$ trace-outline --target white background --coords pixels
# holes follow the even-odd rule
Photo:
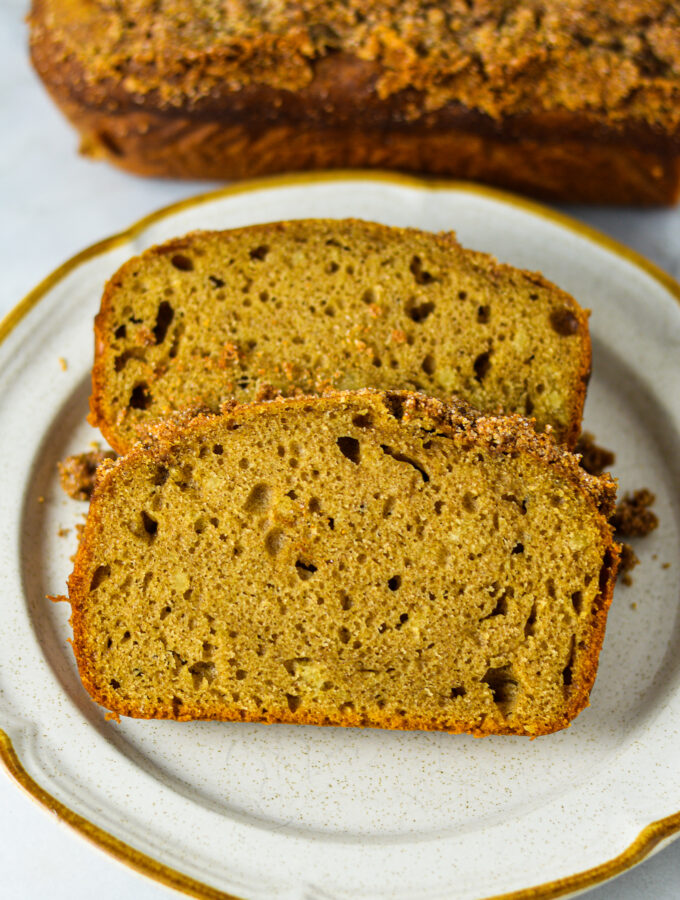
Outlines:
[[[216,185],[144,180],[122,174],[101,163],[92,163],[76,155],[77,138],[48,99],[29,66],[27,54],[26,0],[0,0],[0,316],[8,311],[56,266],[84,247],[123,228],[154,209]],[[15,900],[40,897],[74,900],[96,896],[98,900],[117,900],[121,897],[145,900],[172,896],[169,891],[127,870],[84,842],[26,798],[0,769],[0,897]],[[648,256],[676,277],[680,277],[680,210],[643,211],[578,208],[566,211],[604,230]],[[639,897],[674,900],[680,896],[680,840],[634,870],[587,894],[593,900],[632,900]]]

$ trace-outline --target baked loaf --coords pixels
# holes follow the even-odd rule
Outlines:
[[[365,391],[234,406],[221,416],[162,423],[154,439],[100,468],[87,522],[69,583],[74,649],[83,683],[96,701],[117,713],[144,718],[241,720],[536,735],[564,728],[589,701],[612,592],[618,553],[607,520],[613,506],[614,486],[608,475],[597,479],[580,469],[576,458],[518,417],[482,417],[416,394]]]
[[[34,0],[30,19],[32,61],[54,99],[81,132],[83,149],[140,174],[188,177],[231,178],[291,170],[339,167],[383,167],[477,179],[556,200],[648,204],[673,203],[680,187],[680,12],[677,4],[658,0],[530,0],[510,4],[496,0],[424,4],[414,0],[332,0],[251,4],[242,0],[166,0],[155,4],[133,0],[105,4],[94,0]]]
[[[550,425],[558,438],[572,444],[578,436],[590,361],[590,343],[586,313],[567,295],[538,275],[500,265],[489,256],[462,249],[453,235],[392,228],[355,220],[300,220],[223,232],[197,233],[152,249],[125,264],[107,284],[97,320],[91,419],[119,453],[131,448],[142,425],[185,406],[205,406],[215,412],[229,399],[246,402],[275,395],[368,387],[417,389],[445,400],[458,393],[478,408],[534,415],[540,429]]]

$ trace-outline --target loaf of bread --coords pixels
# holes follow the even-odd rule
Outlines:
[[[31,49],[34,66],[59,106],[82,133],[82,149],[140,174],[221,179],[292,170],[339,167],[382,167],[476,179],[557,200],[667,205],[677,199],[680,182],[680,11],[677,4],[653,0],[527,0],[514,3],[484,0],[426,5],[415,0],[301,0],[254,4],[240,0],[164,0],[163,4],[126,0],[106,5],[88,0],[32,0]]]
[[[83,683],[96,701],[116,713],[143,718],[210,719],[367,726],[535,736],[565,727],[589,701],[619,556],[607,519],[613,507],[614,485],[609,476],[592,477],[579,468],[577,459],[519,417],[484,417],[414,393],[365,391],[237,405],[217,416],[181,416],[160,424],[155,435],[118,461],[102,463],[70,584],[74,650]]]
[[[175,410],[198,405],[215,411],[230,398],[245,402],[273,396],[367,387],[418,390],[445,400],[459,394],[477,408],[534,416],[541,430],[551,425],[557,438],[571,445],[578,437],[590,361],[587,314],[566,294],[538,275],[500,265],[489,256],[462,249],[453,235],[398,229],[355,220],[300,220],[222,232],[196,233],[154,248],[124,265],[107,285],[97,319],[91,419],[118,452],[126,452],[138,437],[138,428]]]

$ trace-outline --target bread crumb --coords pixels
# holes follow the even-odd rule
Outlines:
[[[637,603],[635,602],[631,602],[630,607],[632,610],[636,610],[637,608]]]
[[[120,724],[120,717],[118,713],[110,711],[105,714],[104,721],[113,721],[117,724]]]
[[[70,535],[70,528],[60,527],[57,532],[58,537],[64,537],[68,536],[69,533]]]
[[[658,517],[649,507],[655,502],[655,495],[645,488],[633,492],[633,494],[626,493],[623,498],[617,505],[614,513],[611,518],[610,522],[619,536],[627,537],[634,536],[645,536],[658,527]]]
[[[58,360],[60,367],[62,371],[66,371],[68,367],[67,360],[63,357],[59,357]]]
[[[54,603],[61,602],[68,602],[68,597],[61,595],[46,595],[46,599],[47,599]]]
[[[598,446],[595,442],[595,438],[592,433],[583,431],[578,440],[574,452],[581,455],[580,466],[591,475],[597,476],[615,463],[615,454],[611,451],[603,447]]]
[[[621,546],[621,553],[619,571],[619,575],[623,583],[627,586],[632,585],[633,581],[629,573],[633,568],[639,564],[639,559],[630,545],[624,542]]]
[[[44,496],[40,496],[36,499],[38,499],[38,503],[42,503],[41,504],[45,502],[45,500]]]
[[[116,459],[116,454],[112,451],[93,450],[89,452],[71,456],[58,464],[60,483],[63,490],[71,499],[86,501],[90,499],[94,485],[95,475],[98,468],[105,459]]]
[[[666,562],[662,564],[661,568],[664,569],[669,569],[671,564],[669,563],[671,562]]]

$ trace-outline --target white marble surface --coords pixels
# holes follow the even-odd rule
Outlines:
[[[0,315],[4,315],[26,292],[69,256],[153,210],[212,185],[141,180],[77,157],[75,136],[52,105],[31,70],[26,56],[25,0],[2,0],[0,7],[0,285]],[[143,900],[170,896],[168,891],[109,860],[27,799],[0,770],[0,896],[12,900],[45,897],[74,900],[96,896],[100,900],[128,897]],[[646,211],[573,208],[566,210],[640,251],[680,278],[680,211]],[[634,870],[587,894],[595,900],[630,900],[641,897],[674,900],[680,895],[680,840]]]

